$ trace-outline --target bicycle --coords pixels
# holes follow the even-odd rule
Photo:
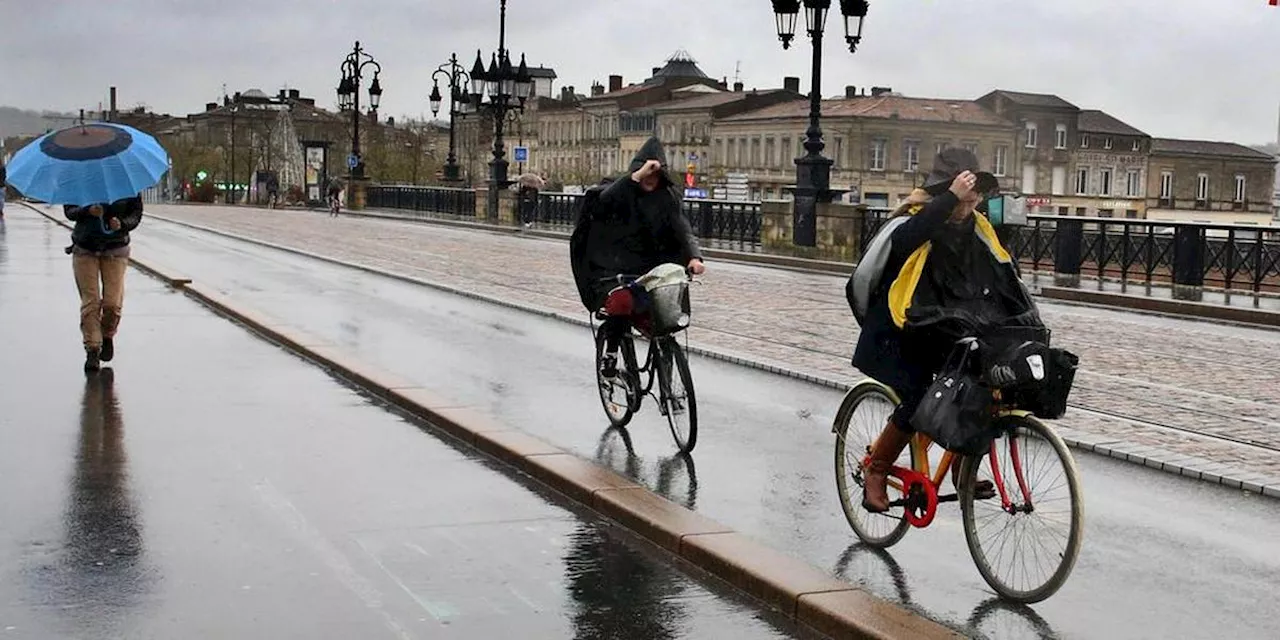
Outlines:
[[[689,317],[688,283],[694,280],[687,274],[686,281],[677,285],[667,285],[649,292],[653,312],[649,323],[631,322],[628,330],[620,339],[618,347],[620,358],[616,358],[617,375],[611,379],[604,377],[603,368],[607,347],[604,321],[610,317],[601,309],[592,314],[596,351],[595,364],[598,389],[604,411],[612,427],[624,428],[640,409],[645,395],[655,396],[661,414],[666,417],[671,433],[680,453],[689,454],[697,443],[697,409],[695,392],[685,350],[674,336],[688,327]],[[598,281],[602,283],[615,282],[623,288],[642,276],[620,275]],[[642,366],[637,358],[635,343],[636,334],[649,342]],[[657,395],[653,393],[655,379],[658,383]]]
[[[1083,533],[1083,505],[1075,462],[1060,436],[1028,412],[1010,405],[994,390],[993,421],[995,436],[987,452],[979,456],[962,456],[945,450],[935,470],[931,471],[928,449],[934,444],[927,435],[917,433],[893,467],[889,476],[890,510],[878,515],[862,508],[863,469],[876,438],[901,400],[890,387],[869,379],[849,390],[834,420],[836,480],[843,511],[854,532],[868,546],[885,549],[899,542],[910,527],[925,528],[931,524],[941,503],[960,502],[966,542],[980,575],[1001,598],[1024,604],[1038,603],[1053,595],[1066,581],[1078,557]],[[1030,486],[1049,472],[1027,469],[1027,463],[1042,459],[1060,464],[1067,501],[1065,533],[1050,537],[1049,543],[1026,536],[1033,520],[1043,523],[1045,512],[1063,498],[1050,494],[1056,483],[1043,490]],[[1019,551],[1051,564],[1044,578],[1032,578],[1024,562],[1020,572],[1015,565]],[[961,459],[954,494],[940,495],[942,485],[957,458]],[[988,461],[991,487],[980,493],[979,472],[984,470],[982,462]],[[1041,445],[1047,446],[1047,455],[1027,455],[1023,449],[1035,450]],[[1012,551],[1007,576],[1004,572],[1004,553]],[[984,532],[987,524],[994,524],[995,533]],[[1025,584],[1016,584],[1018,575],[1025,579]],[[1060,541],[1062,549],[1049,548]]]

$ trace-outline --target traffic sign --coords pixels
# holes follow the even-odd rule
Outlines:
[[[526,146],[515,146],[513,152],[513,157],[516,162],[527,162],[529,155],[529,148]]]
[[[358,156],[353,153],[348,156],[347,161],[347,165],[348,169],[354,169],[357,167],[359,160]]]

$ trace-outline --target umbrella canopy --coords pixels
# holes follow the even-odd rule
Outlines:
[[[128,126],[110,123],[93,123],[72,127],[47,134],[26,146],[14,155],[8,166],[8,183],[27,197],[54,204],[87,205],[97,203],[107,203],[133,196],[156,184],[169,168],[168,155],[158,142],[150,135]]]

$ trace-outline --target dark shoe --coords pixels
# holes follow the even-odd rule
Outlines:
[[[84,364],[84,372],[94,372],[99,371],[101,367],[100,360],[100,351],[97,349],[86,349],[86,358]]]
[[[601,374],[606,380],[611,380],[617,377],[618,373],[616,356],[607,355],[602,358],[601,370]]]
[[[997,495],[993,482],[988,480],[977,480],[974,485],[974,498],[978,500],[984,500],[993,498]],[[959,491],[959,470],[962,465],[963,457],[957,456],[952,463],[952,482],[958,493]]]
[[[100,360],[103,362],[110,362],[114,356],[114,349],[113,338],[104,337],[100,352]]]
[[[912,435],[899,429],[890,421],[871,450],[869,462],[864,469],[864,491],[862,507],[870,513],[883,513],[890,508],[890,501],[887,491],[888,476],[898,457],[910,442]]]

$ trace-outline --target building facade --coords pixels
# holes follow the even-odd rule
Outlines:
[[[1095,110],[1081,110],[1077,122],[1078,138],[1070,153],[1071,159],[1065,193],[1060,189],[1041,199],[1041,210],[1048,209],[1059,215],[1136,218],[1144,218],[1146,206],[1146,180],[1151,142],[1149,135],[1101,111]],[[1053,187],[1062,186],[1054,182]]]
[[[879,88],[870,95],[858,95],[849,87],[843,99],[822,101],[825,148],[822,154],[834,161],[831,174],[832,189],[848,192],[846,200],[879,207],[897,206],[923,181],[937,152],[950,147],[964,147],[973,151],[984,167],[999,177],[1004,187],[1013,187],[1011,168],[1015,166],[1017,134],[1014,125],[974,101],[904,97]],[[712,162],[716,172],[747,175],[748,197],[766,199],[789,198],[795,182],[795,159],[803,154],[809,111],[808,100],[794,100],[720,120],[714,125]]]
[[[1274,156],[1236,143],[1156,138],[1152,140],[1147,187],[1147,217],[1154,220],[1230,224],[1271,224],[1275,216],[1272,202],[1277,160]]]

